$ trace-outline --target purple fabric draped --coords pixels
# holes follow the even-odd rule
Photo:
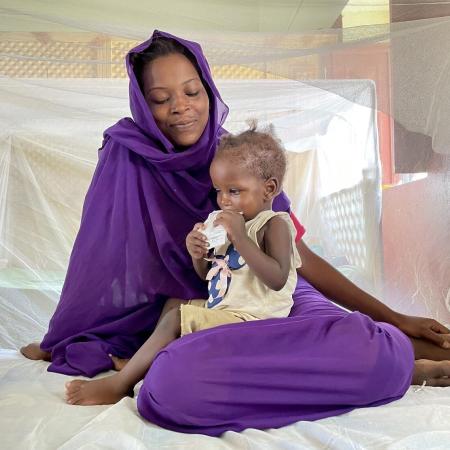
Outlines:
[[[40,348],[52,353],[52,362],[48,370],[69,375],[85,375],[90,377],[113,367],[109,353],[122,357],[131,357],[153,330],[166,297],[186,298],[207,298],[206,287],[196,274],[185,246],[185,237],[196,222],[203,221],[211,211],[217,208],[209,174],[209,166],[215,152],[219,137],[226,131],[221,127],[229,111],[212,80],[206,59],[197,43],[186,41],[156,30],[152,37],[129,52],[125,61],[130,79],[129,98],[133,119],[125,118],[106,130],[98,164],[84,204],[80,227],[71,256],[61,297]],[[175,38],[194,55],[210,100],[210,117],[205,130],[198,142],[183,152],[178,152],[157,127],[140,89],[130,61],[131,54],[143,51],[159,36]],[[275,207],[283,211],[290,207],[286,195],[282,194],[276,200]]]
[[[195,274],[184,243],[186,236],[196,222],[203,221],[215,206],[215,197],[209,176],[209,166],[214,154],[228,110],[213,83],[207,62],[198,44],[175,38],[193,54],[197,62],[201,77],[210,98],[210,117],[205,130],[198,142],[185,151],[179,153],[157,127],[140,89],[130,61],[131,54],[144,51],[156,37],[173,37],[166,33],[155,31],[152,37],[129,52],[126,63],[130,81],[129,93],[132,118],[125,118],[106,130],[97,168],[85,200],[80,227],[71,256],[61,298],[49,325],[49,329],[40,347],[52,353],[52,363],[48,370],[66,374],[91,376],[113,367],[108,353],[129,358],[151,333],[158,318],[165,298],[172,296],[181,298],[204,297],[207,289]]]
[[[356,408],[381,405],[402,397],[410,385],[414,358],[411,342],[404,334],[392,325],[372,321],[369,317],[357,312],[349,313],[334,305],[299,276],[291,317],[284,319],[274,319],[227,325],[194,333],[173,342],[158,354],[144,381],[138,395],[138,409],[141,415],[156,424],[174,431],[218,436],[226,431],[239,431],[249,428],[263,429],[280,427],[301,420],[315,420],[344,413]]]
[[[70,375],[93,376],[112,367],[108,353],[129,358],[152,332],[166,298],[170,296],[182,298],[206,297],[206,286],[196,276],[185,247],[185,237],[195,222],[204,220],[216,206],[209,176],[209,167],[228,111],[213,83],[207,63],[198,44],[156,31],[151,38],[127,54],[127,67],[130,79],[130,105],[133,119],[125,118],[104,132],[104,142],[97,167],[85,201],[80,228],[71,256],[62,295],[41,347],[53,354],[49,370]],[[310,420],[342,413],[356,407],[385,403],[403,395],[411,379],[413,355],[409,340],[391,325],[376,323],[360,313],[350,314],[335,306],[300,278],[290,318],[230,325],[192,334],[176,341],[160,352],[147,375],[138,397],[138,407],[141,414],[155,423],[178,431],[216,435],[226,430],[240,430],[250,427],[277,427],[302,419]],[[142,95],[130,64],[130,54],[142,51],[158,36],[171,37],[185,46],[196,58],[202,79],[210,96],[210,120],[199,142],[179,153],[158,129]],[[289,202],[283,193],[275,201],[274,210],[288,210]]]

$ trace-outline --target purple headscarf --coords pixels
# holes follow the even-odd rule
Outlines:
[[[40,348],[53,354],[49,370],[70,375],[80,374],[90,376],[112,368],[109,352],[121,357],[130,357],[142,344],[154,328],[166,297],[189,298],[206,298],[206,287],[193,270],[191,259],[185,247],[185,237],[196,222],[203,221],[216,206],[209,174],[209,169],[228,110],[213,82],[208,64],[199,45],[156,30],[150,39],[131,50],[125,59],[130,80],[129,95],[133,119],[125,118],[105,131],[99,162],[85,200],[80,228],[73,249],[61,298]],[[131,54],[142,52],[158,37],[174,39],[188,49],[195,59],[210,100],[209,121],[199,141],[183,152],[178,152],[158,128],[141,91],[130,61]],[[283,209],[289,207],[285,197],[281,195],[277,205]]]

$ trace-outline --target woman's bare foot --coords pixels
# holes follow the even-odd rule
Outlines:
[[[21,348],[20,351],[26,358],[33,360],[38,360],[51,361],[51,354],[48,352],[43,351],[40,347],[39,343],[31,343]]]
[[[129,359],[123,359],[109,354],[109,355],[113,362],[114,366],[114,370],[119,371],[121,371],[129,361]]]
[[[123,387],[116,375],[90,381],[74,380],[66,383],[66,402],[73,405],[103,405],[116,403],[123,398],[127,396],[133,396],[133,394],[128,387]]]
[[[412,382],[413,385],[421,385],[425,381],[427,386],[436,386],[445,387],[450,386],[450,361],[435,361],[423,359],[415,360],[415,364]]]

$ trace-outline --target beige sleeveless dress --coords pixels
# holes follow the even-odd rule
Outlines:
[[[261,281],[255,275],[229,241],[220,247],[216,248],[212,266],[208,274],[209,283],[208,288],[210,293],[208,300],[191,300],[186,304],[181,305],[181,335],[226,324],[252,320],[287,317],[293,304],[292,295],[296,286],[297,280],[296,269],[302,265],[295,243],[296,231],[288,213],[269,211],[262,212],[245,224],[247,233],[250,239],[258,245],[257,233],[266,223],[275,216],[279,216],[288,223],[291,234],[291,263],[287,282],[281,290],[275,291],[269,288]]]

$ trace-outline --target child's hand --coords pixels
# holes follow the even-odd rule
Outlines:
[[[233,244],[240,239],[247,236],[245,225],[245,221],[243,215],[240,213],[233,211],[226,210],[219,213],[217,217],[214,222],[214,226],[222,225],[226,231],[229,239]]]
[[[205,228],[205,225],[202,223],[198,223],[194,225],[193,230],[187,235],[186,240],[186,246],[189,253],[193,259],[199,260],[207,256],[208,250],[208,246],[207,239],[205,235],[199,231]]]

